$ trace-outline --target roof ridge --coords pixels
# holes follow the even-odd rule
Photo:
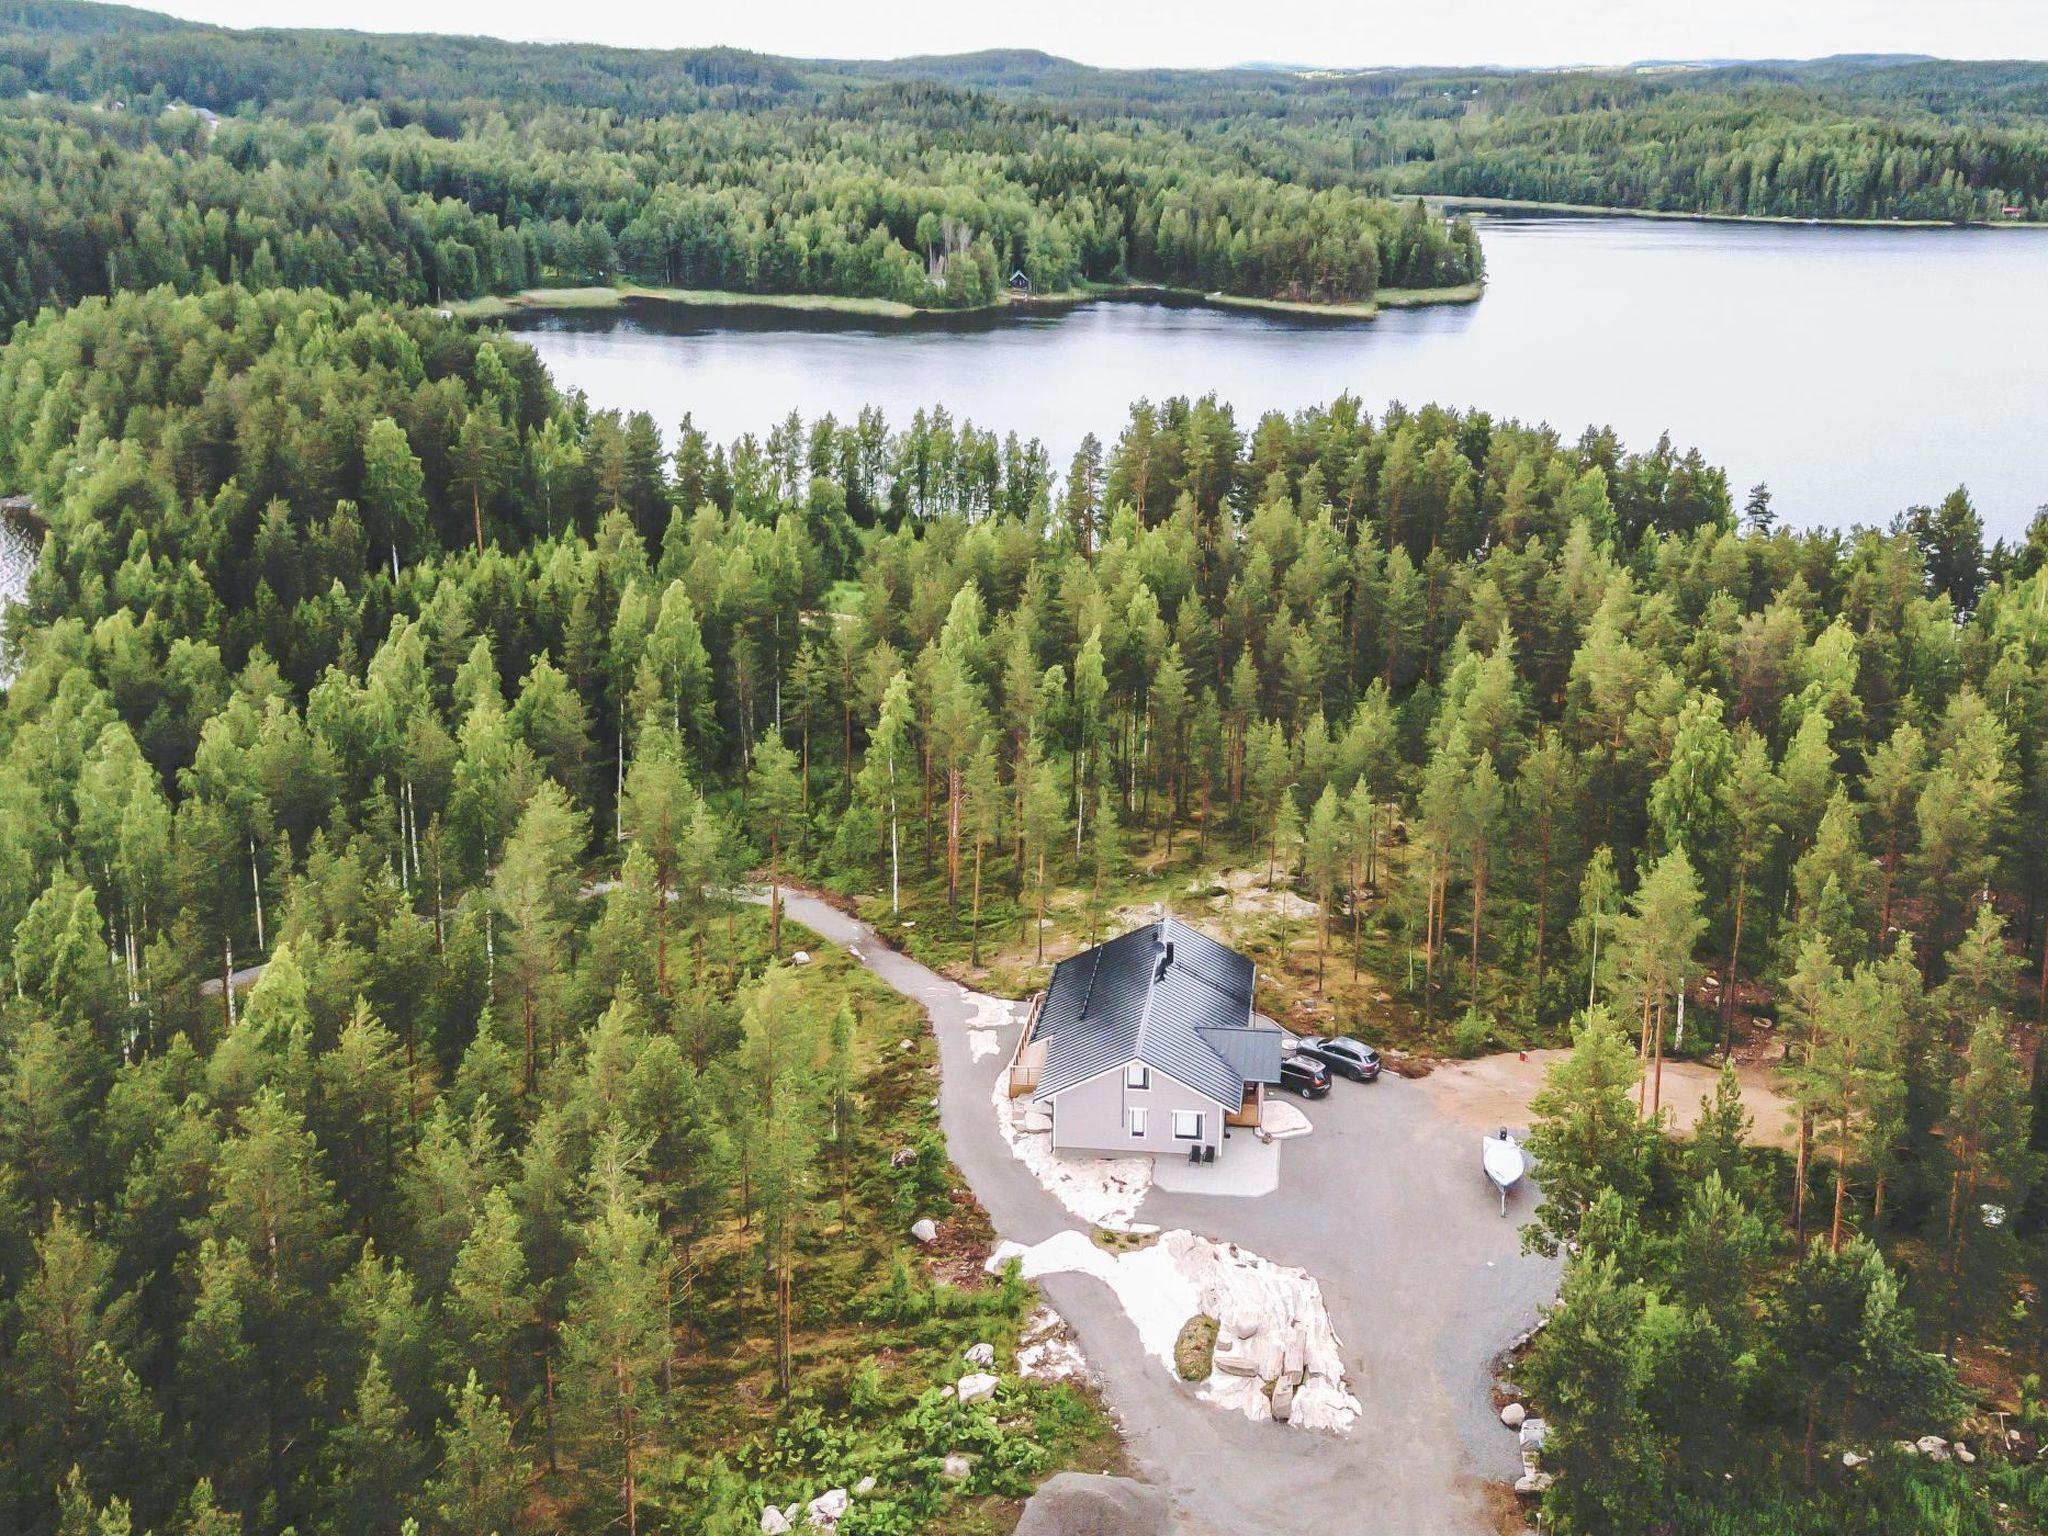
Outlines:
[[[1165,920],[1163,915],[1154,938],[1154,954],[1147,964],[1147,979],[1145,985],[1145,998],[1133,1037],[1133,1047],[1142,1060],[1148,1046],[1152,1007],[1158,991],[1159,973],[1157,954],[1164,942]]]
[[[1163,969],[1158,963],[1158,957],[1169,943],[1167,929],[1172,920],[1163,903],[1155,944],[1155,956],[1148,969],[1145,1001],[1134,1037],[1134,1048],[1142,1061],[1150,1044],[1150,1029],[1153,1005],[1163,979]],[[1233,1063],[1210,1045],[1201,1026],[1190,1024],[1185,1028],[1189,1038],[1212,1057],[1220,1069],[1227,1074],[1236,1075],[1237,1070]],[[1236,1000],[1191,969],[1177,966],[1178,970],[1195,975],[1228,1000]]]

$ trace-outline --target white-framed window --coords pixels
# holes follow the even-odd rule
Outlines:
[[[1127,1112],[1127,1117],[1129,1132],[1134,1139],[1142,1139],[1147,1135],[1149,1112],[1145,1107],[1132,1107]]]
[[[1177,1140],[1200,1141],[1204,1136],[1204,1112],[1191,1110],[1175,1110],[1172,1115],[1172,1135]]]
[[[1124,1080],[1126,1088],[1140,1090],[1149,1089],[1149,1068],[1141,1062],[1132,1062],[1126,1066]]]

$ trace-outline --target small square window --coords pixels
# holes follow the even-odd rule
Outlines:
[[[1148,1109],[1141,1107],[1133,1107],[1128,1112],[1128,1122],[1130,1134],[1134,1138],[1141,1139],[1146,1136],[1149,1116]]]
[[[1125,1073],[1125,1084],[1127,1088],[1140,1090],[1149,1089],[1149,1069],[1145,1064],[1133,1062],[1127,1065]]]
[[[1204,1115],[1201,1111],[1175,1110],[1172,1117],[1172,1131],[1175,1139],[1197,1141],[1203,1139]]]

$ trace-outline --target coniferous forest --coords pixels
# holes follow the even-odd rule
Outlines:
[[[670,53],[310,32],[228,32],[116,7],[44,0],[0,13],[0,321],[116,288],[280,283],[434,305],[539,286],[630,281],[692,290],[836,296],[954,309],[998,302],[1018,273],[1040,294],[1144,283],[1295,302],[1368,302],[1378,290],[1462,289],[1483,276],[1473,230],[1386,201],[1418,193],[1789,218],[2034,219],[2048,190],[2048,66],[1877,61],[1642,74],[1379,71],[1353,75],[1087,70],[1034,54],[993,54],[890,65],[799,62],[719,50]]]
[[[1030,1286],[980,1268],[993,1232],[945,1154],[922,1011],[746,891],[802,882],[858,907],[927,961],[1021,994],[1123,912],[1229,868],[1307,904],[1255,936],[1273,1007],[1357,1005],[1390,1056],[1566,1048],[1533,1110],[1543,1197],[1523,1241],[1565,1261],[1557,1308],[1515,1371],[1549,1421],[1547,1528],[1583,1534],[2034,1533],[2048,1527],[2040,1288],[2048,1197],[2048,521],[1993,543],[1963,490],[1881,528],[1794,533],[1692,450],[1354,398],[1254,421],[1163,386],[1055,465],[1041,446],[951,418],[785,420],[729,443],[563,392],[519,341],[434,311],[443,300],[569,276],[980,304],[1021,265],[1040,287],[1139,280],[1329,299],[1477,276],[1471,229],[1382,199],[1434,163],[1437,189],[1786,211],[1969,215],[2038,193],[2038,82],[2026,66],[1847,65],[1644,80],[1470,80],[1519,107],[1465,122],[1433,77],[1292,85],[1251,72],[1195,83],[993,57],[918,79],[728,54],[657,56],[437,40],[224,33],[117,10],[31,2],[0,17],[8,342],[0,356],[0,490],[32,501],[42,556],[6,623],[0,791],[0,1527],[26,1536],[754,1533],[765,1503],[873,1478],[842,1532],[1000,1531],[1043,1473],[1116,1465],[1115,1428],[1084,1385],[1011,1373],[989,1404],[947,1395],[963,1349],[989,1341],[1006,1365],[1037,1320]],[[1689,1135],[1659,1118],[1667,1060],[1727,1068]],[[1757,1127],[1730,1065],[1769,1047],[1791,1119]],[[1638,180],[1621,167],[1658,114],[1686,121]],[[1895,1449],[1932,1431],[1976,1447],[1969,1462]]]

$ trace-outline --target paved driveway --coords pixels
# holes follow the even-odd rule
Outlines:
[[[1105,1285],[1088,1275],[1052,1274],[1038,1282],[1101,1373],[1136,1467],[1172,1494],[1189,1536],[1245,1536],[1273,1530],[1386,1533],[1390,1536],[1487,1536],[1480,1484],[1519,1473],[1514,1437],[1494,1419],[1488,1396],[1492,1358],[1535,1319],[1537,1305],[1555,1292],[1557,1265],[1519,1255],[1516,1229],[1534,1197],[1520,1190],[1504,1221],[1479,1167],[1479,1130],[1444,1113],[1428,1082],[1387,1077],[1371,1086],[1339,1081],[1327,1100],[1306,1106],[1314,1134],[1284,1143],[1279,1189],[1256,1199],[1151,1191],[1139,1219],[1235,1242],[1273,1261],[1305,1268],[1320,1281],[1363,1415],[1345,1438],[1252,1423],[1202,1402],[1141,1350],[1136,1332]],[[1078,1224],[1011,1153],[996,1129],[990,1095],[1021,1025],[1004,1030],[1001,1052],[974,1062],[965,1033],[970,1010],[963,988],[882,944],[866,926],[813,897],[787,895],[788,915],[857,955],[883,981],[927,1006],[938,1038],[942,1071],[941,1122],[949,1150],[1003,1236],[1029,1245]]]

